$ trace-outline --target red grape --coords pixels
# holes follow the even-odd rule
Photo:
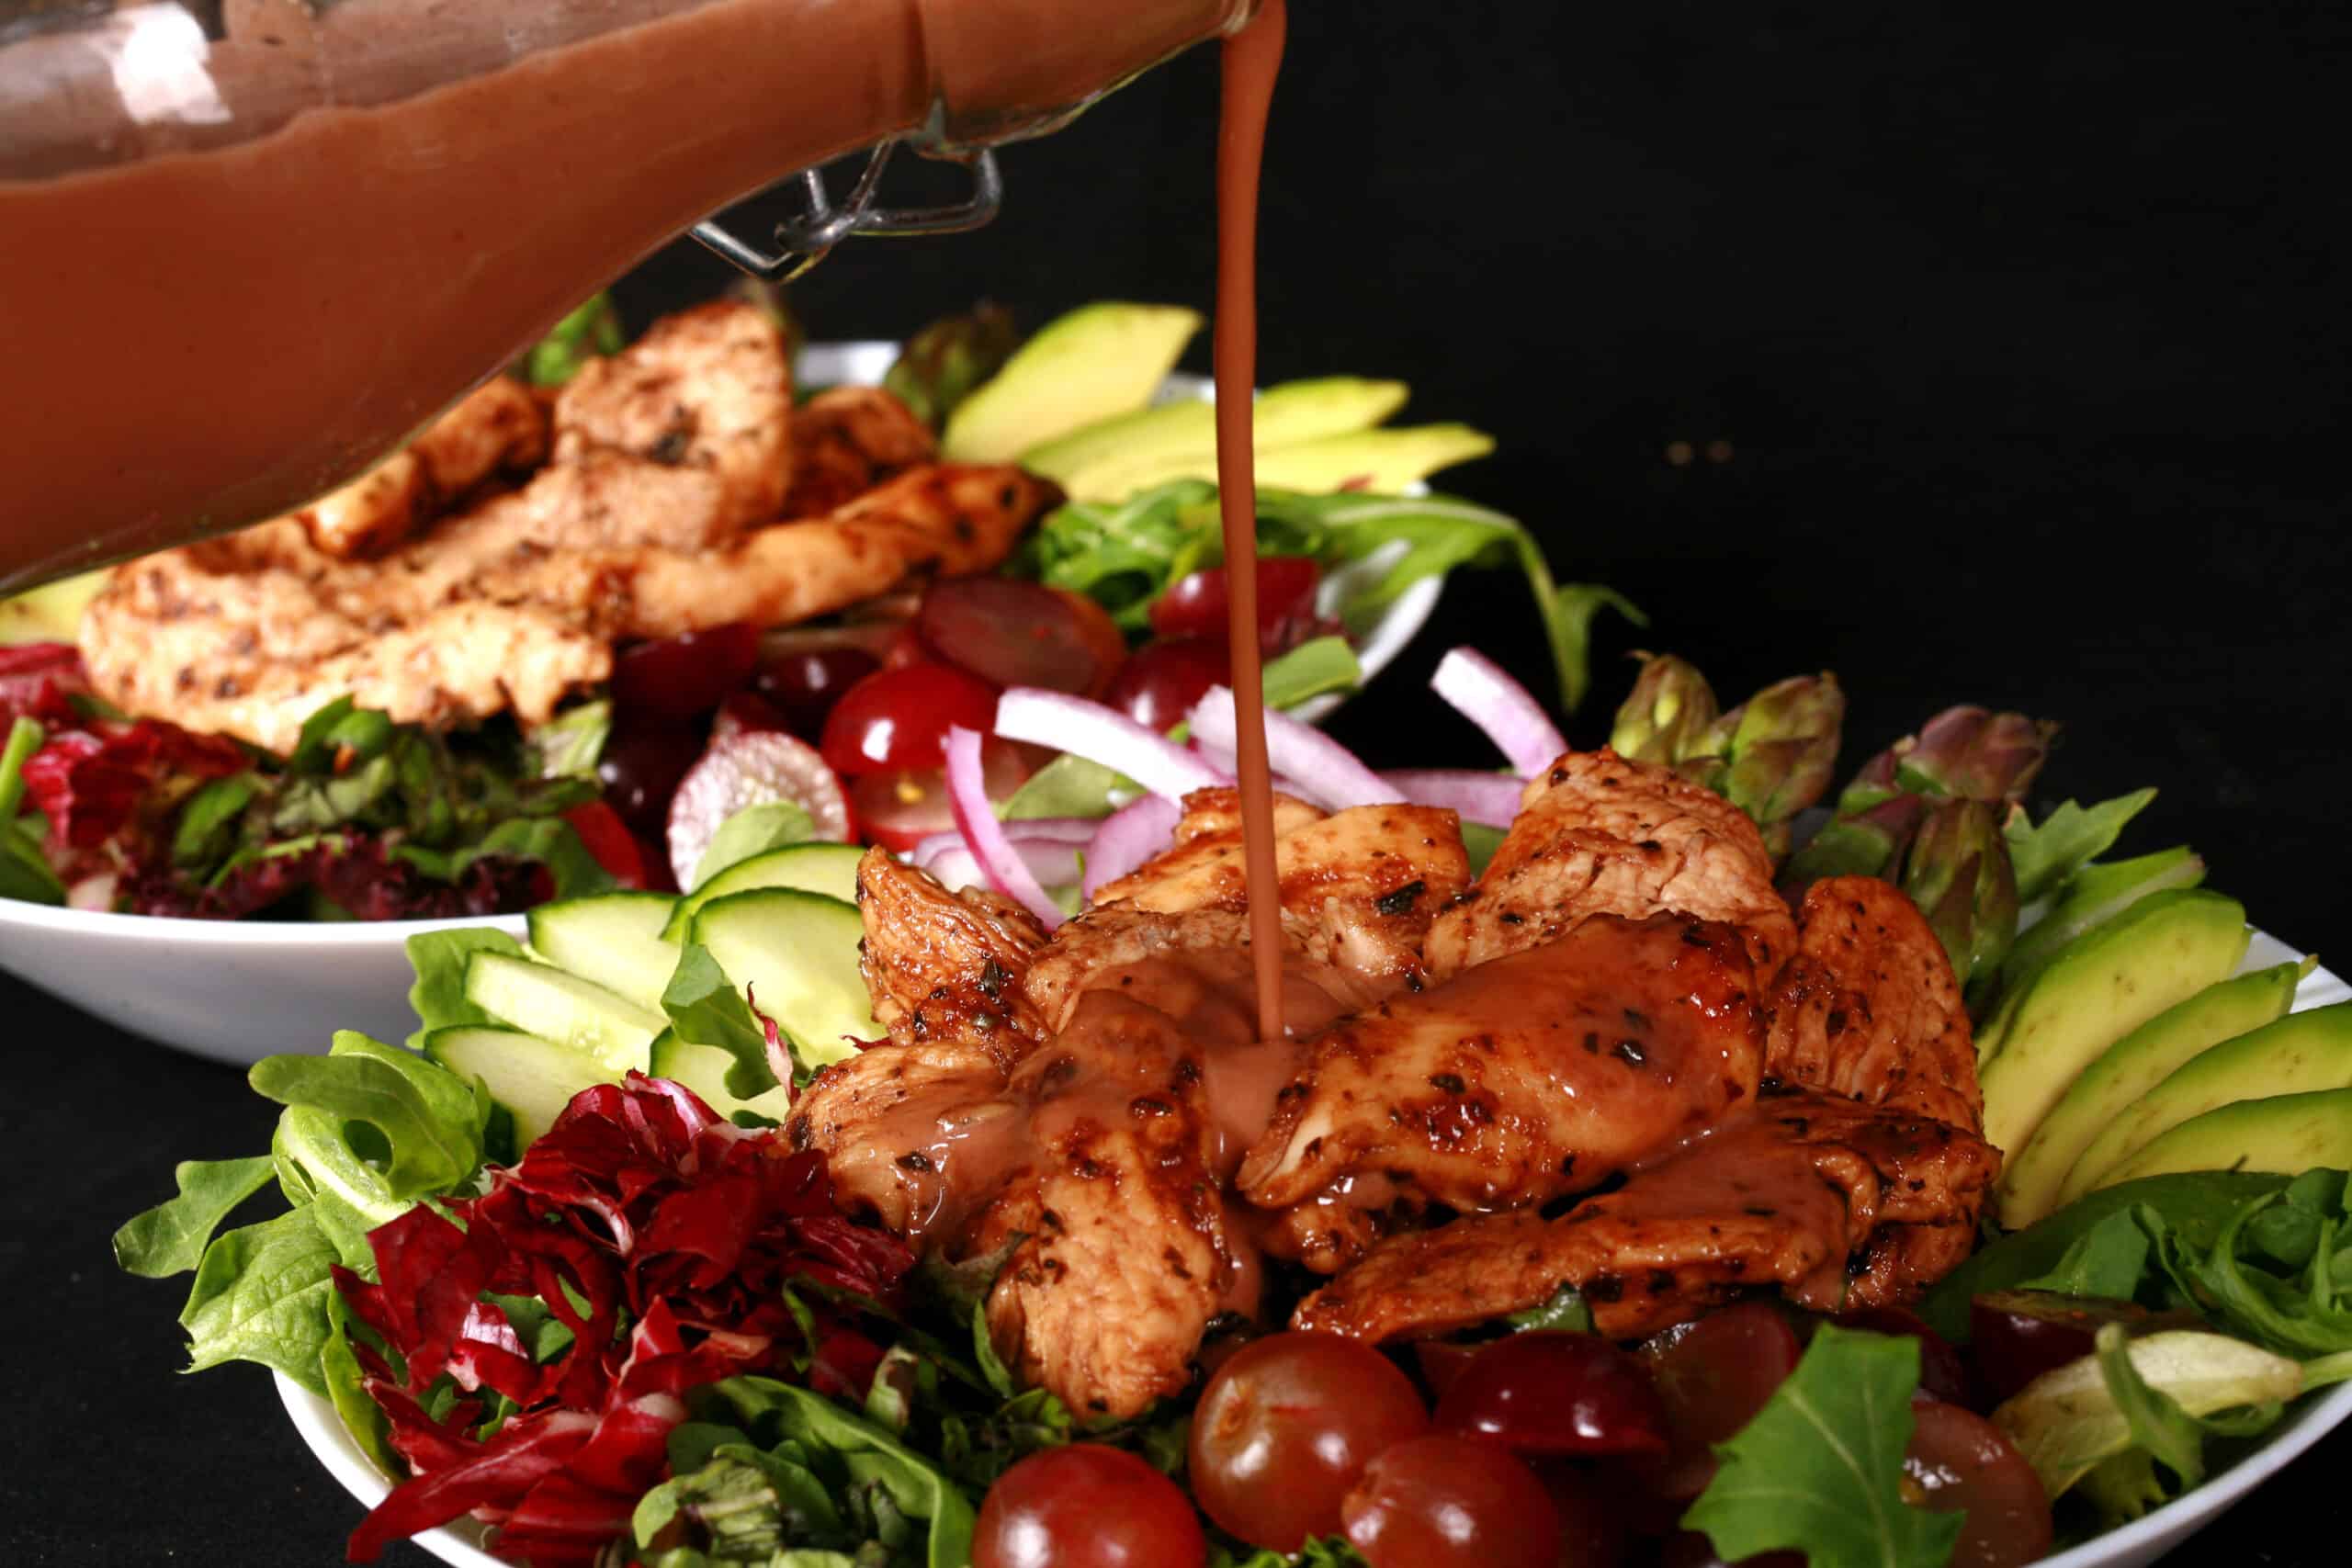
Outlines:
[[[1798,1363],[1802,1349],[1788,1320],[1773,1307],[1760,1302],[1741,1303],[1712,1313],[1685,1327],[1657,1337],[1645,1348],[1665,1412],[1671,1446],[1668,1461],[1657,1483],[1665,1496],[1688,1499],[1703,1490],[1716,1468],[1711,1446],[1728,1439],[1747,1424]]]
[[[598,761],[598,776],[607,802],[639,837],[661,838],[665,829],[670,802],[678,783],[703,750],[703,738],[686,724],[654,719],[617,724]]]
[[[1032,686],[1089,695],[1106,688],[1125,655],[1125,640],[1106,613],[1091,600],[1017,579],[975,576],[936,583],[925,593],[916,623],[923,640],[940,658],[998,686]]]
[[[1955,1404],[1926,1398],[1913,1403],[1914,1429],[1905,1461],[1906,1496],[1919,1506],[1937,1511],[1965,1510],[1966,1517],[1950,1562],[1956,1568],[2019,1568],[2042,1557],[2052,1540],[2052,1519],[2047,1494],[2034,1469],[1991,1421]]]
[[[756,627],[741,622],[628,646],[615,657],[611,690],[617,710],[662,715],[679,721],[706,713],[751,679],[759,660],[760,635]]]
[[[1611,1480],[1591,1467],[1574,1461],[1553,1459],[1528,1461],[1544,1485],[1560,1518],[1559,1568],[1613,1568],[1630,1554],[1630,1519],[1623,1497],[1611,1489]]]
[[[1956,1348],[1915,1314],[1899,1307],[1883,1306],[1841,1314],[1835,1320],[1842,1326],[1894,1337],[1909,1337],[1919,1340],[1921,1361],[1919,1392],[1939,1400],[1964,1405],[1973,1404],[1973,1384],[1966,1364]]]
[[[1666,1413],[1648,1372],[1635,1359],[1604,1338],[1587,1334],[1543,1331],[1518,1333],[1490,1343],[1452,1381],[1436,1411],[1436,1425],[1498,1440],[1521,1453],[1555,1455],[1662,1454],[1667,1450]]]
[[[2091,1354],[2097,1329],[2109,1322],[2122,1323],[2129,1331],[2143,1331],[2154,1325],[2154,1314],[2130,1302],[2078,1298],[2050,1292],[2017,1291],[1978,1295],[1971,1303],[1971,1336],[1974,1360],[1991,1398],[2005,1401],[2042,1373]]]
[[[926,837],[956,827],[943,767],[911,771],[867,773],[850,782],[848,788],[853,811],[867,840],[903,853]],[[990,736],[981,743],[983,785],[991,801],[1002,802],[1020,787],[1030,773],[1021,749]]]
[[[1313,626],[1319,571],[1314,560],[1303,558],[1264,558],[1258,565],[1258,619],[1261,648],[1270,653],[1284,650]],[[1152,629],[1162,637],[1201,637],[1223,641],[1226,637],[1231,590],[1227,568],[1221,567],[1193,572],[1171,584],[1149,607]]]
[[[1177,724],[1212,686],[1230,683],[1231,674],[1228,649],[1222,640],[1188,637],[1150,642],[1132,654],[1101,700],[1149,728],[1163,732]]]
[[[1659,1558],[1660,1568],[1727,1568],[1724,1558],[1716,1552],[1705,1533],[1682,1530],[1668,1538]],[[1741,1559],[1728,1568],[1806,1568],[1807,1556],[1800,1551],[1785,1551],[1761,1553]]]
[[[972,1544],[972,1568],[1201,1568],[1207,1557],[1207,1540],[1182,1488],[1132,1453],[1104,1446],[1082,1443],[1045,1450],[1013,1465],[989,1488],[979,1509]]]
[[[1374,1459],[1340,1506],[1346,1538],[1374,1568],[1557,1568],[1562,1535],[1557,1511],[1546,1489],[1524,1463],[1497,1443],[1452,1432],[1435,1432],[1387,1448]]]
[[[884,667],[880,657],[864,648],[846,645],[784,652],[763,660],[750,688],[779,715],[784,726],[807,739],[819,734],[832,705],[850,686]]]
[[[988,733],[993,729],[997,695],[989,686],[966,672],[943,664],[920,664],[869,674],[844,691],[824,721],[820,749],[828,764],[843,776],[927,770],[943,766],[945,732],[955,726]]]
[[[1205,1387],[1192,1421],[1188,1473],[1197,1503],[1223,1529],[1253,1545],[1292,1552],[1309,1536],[1335,1533],[1341,1526],[1340,1502],[1376,1454],[1427,1429],[1428,1416],[1409,1379],[1383,1354],[1360,1341],[1329,1334],[1284,1332],[1254,1341],[1226,1360]]]

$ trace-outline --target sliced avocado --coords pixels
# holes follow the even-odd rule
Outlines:
[[[2352,1088],[2352,1002],[2290,1015],[2235,1037],[2190,1058],[2098,1131],[2066,1176],[2058,1199],[2063,1202],[2120,1178],[2110,1175],[2137,1164],[2137,1155],[2172,1129],[2234,1102]],[[2254,1168],[2301,1170],[2302,1166]]]
[[[1202,315],[1186,308],[1101,301],[1072,310],[1046,326],[1012,355],[1000,371],[960,403],[950,417],[942,439],[942,456],[949,461],[977,463],[1011,462],[1022,453],[1103,419],[1135,412],[1148,403],[1203,322]]]
[[[1986,1139],[2003,1151],[2023,1150],[2028,1140],[2080,1073],[2120,1037],[2233,972],[2251,940],[2242,905],[2219,894],[2190,888],[2155,894],[2084,934],[2055,956],[2018,997],[1997,1053],[1980,1068]]]
[[[2205,863],[2186,845],[2116,863],[2086,866],[2070,879],[2044,917],[2019,935],[2001,966],[2005,1007],[2029,986],[2034,976],[2072,942],[2154,893],[2202,885]],[[1993,1054],[1980,1032],[1980,1060]],[[1997,1013],[1991,1027],[1997,1029],[2002,1021]]]
[[[2195,1170],[2257,1171],[2296,1173],[2317,1168],[2352,1168],[2352,1088],[2241,1100],[2208,1111],[2163,1132],[2100,1181],[2109,1186],[2147,1176]]]
[[[2068,1174],[2089,1144],[2177,1069],[2208,1049],[2281,1018],[2292,1004],[2297,987],[2316,963],[2315,958],[2253,972],[2213,985],[2160,1014],[2114,1043],[2075,1079],[2020,1150],[2007,1158],[1996,1193],[1997,1214],[2005,1228],[2015,1230],[2033,1223],[2058,1207]]]
[[[51,581],[7,599],[0,599],[0,645],[51,642],[76,643],[83,614],[107,582],[110,568]]]
[[[1115,477],[1121,468],[1147,469],[1181,457],[1214,458],[1216,448],[1215,404],[1205,400],[1186,400],[1102,421],[1020,455],[1023,468],[1066,484],[1082,474],[1102,491],[1124,481]],[[1289,382],[1269,388],[1257,398],[1252,412],[1253,442],[1260,452],[1372,428],[1392,415],[1405,403],[1409,389],[1401,382],[1335,377]]]
[[[1487,455],[1496,445],[1487,434],[1459,423],[1371,429],[1257,453],[1256,479],[1261,487],[1326,494],[1351,487],[1379,494],[1395,493],[1442,468]],[[1214,454],[1075,476],[1064,487],[1074,500],[1112,502],[1172,479],[1193,478],[1214,479],[1217,477]]]

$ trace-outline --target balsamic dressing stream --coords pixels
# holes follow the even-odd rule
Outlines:
[[[1258,633],[1256,523],[1252,422],[1256,349],[1256,232],[1261,159],[1271,97],[1284,47],[1286,0],[1265,0],[1254,20],[1221,44],[1223,81],[1217,148],[1218,256],[1214,330],[1217,461],[1221,518],[1229,588],[1228,628],[1251,949],[1260,1039],[1272,1042],[1284,1038],[1279,888]]]

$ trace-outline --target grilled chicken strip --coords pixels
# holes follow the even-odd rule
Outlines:
[[[538,401],[520,381],[502,374],[463,398],[379,468],[292,514],[319,551],[340,559],[379,555],[424,527],[433,515],[497,472],[529,470],[546,460],[548,448],[548,419]]]
[[[857,870],[857,894],[865,929],[860,964],[877,1018],[899,1045],[945,1043],[987,1055],[1001,1077],[1048,1033],[1021,983],[1047,937],[1035,917],[1006,901],[952,894],[926,873],[899,862],[878,845],[863,855]]]
[[[1495,959],[1430,989],[1394,998],[1338,1025],[1311,1043],[1306,1066],[1281,1093],[1275,1116],[1239,1169],[1240,1192],[1268,1211],[1311,1203],[1328,1218],[1366,1203],[1409,1215],[1433,1203],[1466,1210],[1535,1204],[1589,1187],[1718,1119],[1756,1094],[1764,1061],[1764,1023],[1749,959],[1732,927],[1665,914],[1638,923],[1603,915],[1586,920],[1555,941]],[[1358,1234],[1317,1235],[1314,1260],[1328,1269],[1350,1260]]]
[[[1770,1077],[1924,1116],[1976,1133],[1984,1126],[1970,1023],[1946,952],[1917,907],[1899,888],[1874,877],[1849,876],[1815,881],[1803,901],[1797,951],[1774,982],[1766,1072]]]
[[[1424,951],[1430,975],[1440,980],[1502,955],[1554,940],[1595,913],[1640,919],[1666,909],[1741,927],[1758,976],[1770,977],[1794,947],[1793,923],[1773,886],[1770,858],[1755,826],[1744,813],[1710,791],[1655,764],[1631,761],[1606,751],[1565,754],[1527,787],[1518,816],[1471,895],[1438,916]]]
[[[880,388],[835,387],[820,393],[794,411],[792,422],[793,480],[781,510],[786,519],[811,516],[831,512],[909,468],[933,461],[937,447],[931,430],[893,394]]]
[[[1529,1211],[1478,1216],[1390,1241],[1297,1309],[1293,1326],[1378,1340],[1440,1334],[1544,1303],[1564,1284],[1583,1292],[1600,1333],[1622,1338],[1651,1333],[1753,1288],[1776,1285],[1799,1304],[1828,1312],[1903,1302],[1966,1257],[1981,1201],[1998,1170],[1998,1156],[1981,1138],[1948,1124],[1809,1090],[1768,1096],[1752,1117],[1733,1123],[1555,1221]]]
[[[870,599],[913,577],[984,571],[1002,560],[1021,531],[1059,494],[1050,484],[1010,466],[931,465],[910,471],[823,517],[758,528],[721,550],[590,549],[512,564],[498,576],[502,596],[580,607],[589,623],[615,637],[662,637],[735,622],[786,626]]]

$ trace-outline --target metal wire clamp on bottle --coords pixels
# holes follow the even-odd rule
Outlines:
[[[972,171],[973,193],[956,204],[914,209],[879,208],[874,205],[884,171],[899,142],[888,140],[876,145],[843,204],[832,205],[821,169],[811,168],[796,176],[808,196],[808,209],[777,221],[773,231],[773,251],[750,243],[713,219],[697,225],[690,231],[697,242],[741,270],[771,282],[787,282],[806,273],[843,240],[855,237],[903,237],[967,231],[982,227],[997,217],[1002,199],[1002,180],[992,152],[985,150],[952,159]]]

